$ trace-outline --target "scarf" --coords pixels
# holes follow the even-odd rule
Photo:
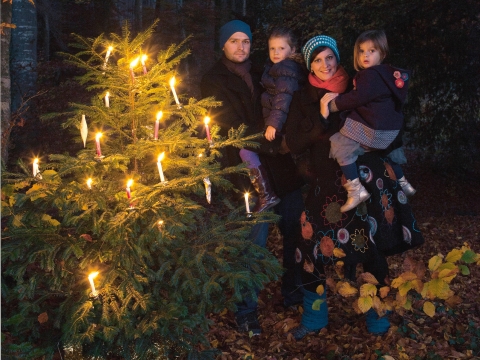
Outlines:
[[[246,83],[250,90],[253,98],[255,91],[250,71],[252,65],[251,60],[247,60],[242,63],[235,63],[229,60],[224,56],[222,58],[222,63],[226,66],[229,71],[238,76]]]
[[[315,87],[325,89],[331,92],[339,93],[343,93],[346,89],[349,81],[349,77],[347,73],[341,65],[339,65],[337,70],[333,77],[326,81],[323,81],[316,76],[312,73],[309,74],[308,79],[310,84]]]

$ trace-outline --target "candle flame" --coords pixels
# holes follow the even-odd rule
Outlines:
[[[158,162],[160,162],[164,159],[165,153],[166,152],[162,152],[158,157]]]
[[[174,76],[170,79],[169,83],[172,88],[175,84],[175,77]]]
[[[133,179],[129,179],[127,183],[127,188],[130,188],[131,187],[133,183]]]
[[[160,110],[157,114],[156,118],[158,122],[163,116],[163,112],[161,111]]]
[[[208,125],[208,124],[210,121],[210,117],[206,116],[204,119],[204,124],[207,125]]]
[[[97,142],[102,136],[102,132],[101,134],[100,132],[96,134],[96,138]]]
[[[89,281],[91,281],[96,277],[98,276],[99,272],[93,272],[89,274],[88,277]]]
[[[161,225],[159,226],[163,225],[164,221],[163,220],[159,220],[158,223],[158,225]]]
[[[140,57],[137,57],[137,58],[133,60],[130,64],[130,68],[135,68],[133,67],[137,66],[138,63],[140,59]]]
[[[109,46],[108,49],[109,53],[110,52],[113,50],[113,46]]]
[[[144,65],[146,60],[147,60],[148,56],[145,54],[144,53],[141,57],[141,61],[142,65]]]
[[[35,158],[33,162],[34,164],[38,164],[39,160],[38,158]]]
[[[87,185],[90,189],[91,188],[92,182],[93,181],[92,178],[88,178],[87,181]]]
[[[105,96],[108,98],[110,95],[111,94],[107,91]]]

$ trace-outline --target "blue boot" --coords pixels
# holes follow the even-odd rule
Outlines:
[[[374,309],[370,309],[366,314],[366,324],[368,332],[373,334],[380,335],[384,335],[388,330],[390,328],[389,315],[392,311],[387,311],[383,317],[379,317]]]
[[[312,333],[316,333],[323,328],[328,324],[328,309],[326,299],[326,290],[321,296],[316,293],[304,290],[304,294],[303,303],[304,311],[302,315],[302,320],[300,325],[292,330],[291,332],[295,339],[299,340],[306,336],[307,334]],[[311,308],[316,300],[323,300],[318,311]]]

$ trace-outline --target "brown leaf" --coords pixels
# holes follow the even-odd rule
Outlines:
[[[38,320],[40,324],[46,323],[48,320],[48,314],[45,312],[41,313],[38,317]]]
[[[372,285],[377,285],[378,283],[377,278],[376,280],[375,276],[368,272],[367,272],[360,274],[359,279],[361,280],[365,283],[374,284]]]
[[[84,240],[88,242],[92,242],[92,237],[88,234],[83,234],[79,236],[81,237],[79,238],[83,238]]]

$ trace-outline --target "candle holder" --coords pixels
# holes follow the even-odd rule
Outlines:
[[[94,159],[98,162],[100,162],[106,157],[103,155],[99,155],[101,156],[96,155]]]
[[[38,172],[34,177],[35,180],[41,180],[43,179],[43,175],[42,177],[41,172]]]
[[[246,215],[247,219],[252,219],[253,217],[253,213],[251,212],[247,212]]]

